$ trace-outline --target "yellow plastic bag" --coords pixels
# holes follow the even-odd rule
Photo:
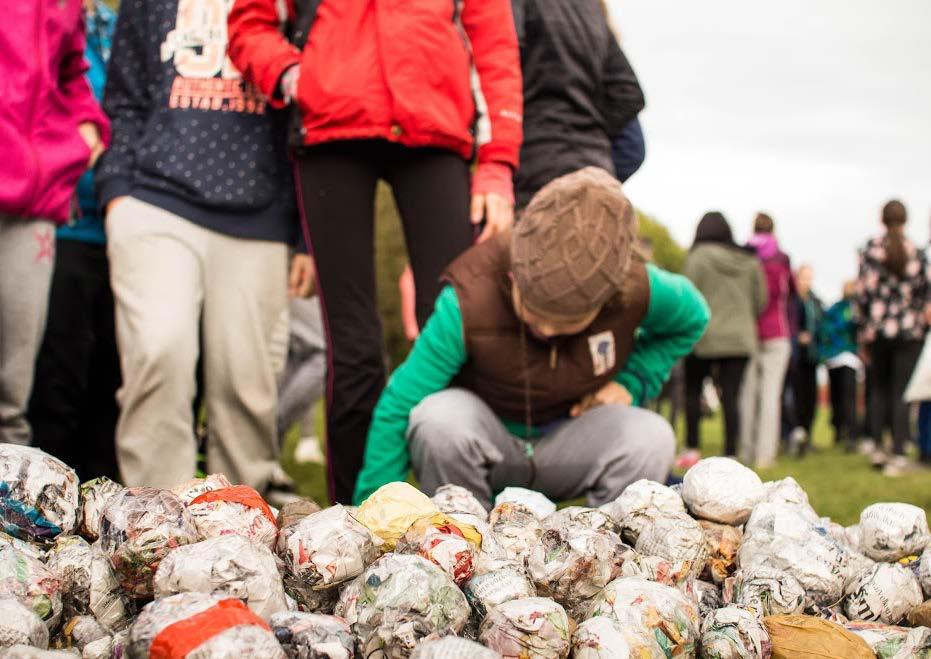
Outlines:
[[[779,615],[765,617],[763,621],[770,636],[772,647],[772,659],[875,659],[876,655],[865,641],[851,632],[836,624],[820,618],[802,615]]]
[[[374,534],[385,541],[385,551],[392,551],[397,541],[415,521],[423,517],[439,514],[439,511],[430,498],[412,486],[404,482],[394,482],[382,486],[364,501],[359,508],[356,518]]]

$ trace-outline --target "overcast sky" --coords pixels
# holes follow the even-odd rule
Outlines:
[[[641,116],[647,140],[647,161],[625,188],[636,205],[668,225],[682,244],[690,244],[697,221],[706,210],[719,209],[727,216],[739,240],[747,239],[754,211],[762,208],[773,214],[781,242],[795,263],[810,262],[816,269],[815,287],[828,302],[837,298],[842,280],[855,274],[855,248],[879,230],[879,211],[887,199],[898,196],[910,211],[909,235],[925,245],[931,216],[931,0],[784,0],[772,3],[743,0],[704,0],[700,2],[670,2],[666,0],[609,0],[624,48],[646,92],[647,108]]]

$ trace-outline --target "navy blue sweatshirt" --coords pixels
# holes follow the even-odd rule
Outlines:
[[[273,111],[253,85],[245,84],[227,57],[227,1],[207,0],[165,0],[124,0],[121,4],[109,66],[104,105],[113,125],[113,142],[97,170],[97,194],[102,207],[118,196],[129,195],[178,215],[205,228],[234,237],[296,243],[298,225],[292,178],[285,147],[286,115]]]

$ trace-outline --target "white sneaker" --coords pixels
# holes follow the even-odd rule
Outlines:
[[[888,460],[883,469],[883,475],[889,477],[899,477],[911,471],[912,465],[905,455],[895,455]]]
[[[298,464],[324,464],[325,458],[320,446],[319,438],[312,436],[308,436],[300,439],[295,449],[293,457]]]
[[[807,437],[807,433],[803,427],[796,427],[791,432],[788,439],[788,448],[787,452],[790,457],[798,457],[801,453]]]
[[[864,439],[860,444],[858,448],[858,453],[865,455],[870,455],[876,452],[877,448],[876,442],[872,439]]]

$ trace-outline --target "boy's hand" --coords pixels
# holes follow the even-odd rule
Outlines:
[[[603,405],[614,404],[630,405],[633,401],[632,396],[625,387],[613,381],[610,381],[597,391],[586,396],[570,410],[570,415],[574,418],[593,408]]]
[[[78,132],[87,145],[90,151],[90,155],[88,163],[88,168],[92,168],[104,151],[105,147],[102,141],[98,127],[93,122],[84,122],[78,125]]]
[[[473,194],[471,205],[471,222],[477,226],[484,220],[485,225],[483,230],[476,242],[480,243],[494,236],[508,231],[514,223],[514,204],[503,196],[495,193]]]
[[[315,293],[315,288],[316,274],[313,259],[308,255],[299,253],[292,256],[288,285],[288,289],[290,297],[295,298],[297,297],[306,298],[312,297]]]

